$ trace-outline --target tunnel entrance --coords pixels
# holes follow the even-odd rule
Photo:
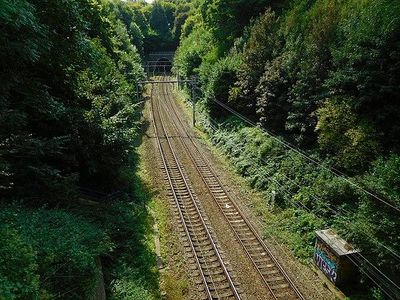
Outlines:
[[[165,58],[161,58],[156,61],[148,61],[145,67],[147,75],[149,76],[160,75],[167,75],[171,73],[172,67],[172,63],[169,59]]]
[[[161,75],[167,75],[171,73],[173,62],[174,57],[175,53],[173,52],[151,52],[153,53],[149,53],[145,67],[146,72],[148,76]]]
[[[171,73],[172,66],[172,62],[168,59],[166,58],[162,58],[157,61],[157,69],[159,72],[163,72],[168,74]]]

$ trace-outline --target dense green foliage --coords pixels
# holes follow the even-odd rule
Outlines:
[[[213,142],[223,149],[226,154],[231,158],[239,173],[248,179],[251,186],[263,192],[266,199],[274,206],[282,208],[293,206],[314,214],[319,220],[319,227],[312,227],[311,231],[322,227],[337,226],[339,230],[343,229],[344,234],[351,234],[351,239],[355,239],[358,244],[374,244],[374,241],[388,238],[394,248],[399,248],[400,242],[396,228],[400,225],[398,219],[392,220],[385,218],[387,223],[383,224],[384,211],[373,216],[369,215],[368,206],[371,210],[377,208],[371,201],[365,194],[352,186],[323,169],[307,163],[300,155],[293,151],[288,151],[280,144],[269,137],[259,129],[245,127],[241,128],[233,123],[228,123],[228,129],[221,128],[212,135]],[[381,159],[372,166],[370,172],[366,173],[360,180],[368,185],[370,180],[375,177],[380,178],[380,183],[374,183],[382,186],[390,180],[396,180],[397,167],[397,158],[393,156],[387,160]],[[361,227],[349,228],[355,220],[359,220]],[[386,252],[379,248],[375,249],[366,249],[365,252],[379,250],[381,256]],[[353,203],[358,203],[358,210],[354,211]],[[373,229],[373,231],[363,232],[366,227]],[[301,226],[306,233],[311,229]],[[306,242],[311,246],[312,238]],[[341,218],[336,219],[338,211]],[[390,253],[386,253],[388,259],[390,259]],[[398,266],[393,266],[396,271]]]
[[[400,117],[400,3],[396,0],[228,0],[159,0],[150,5],[142,1],[92,0],[49,1],[31,0],[0,0],[0,173],[0,299],[87,299],[93,294],[99,275],[99,261],[103,262],[107,293],[113,299],[152,299],[158,296],[154,257],[142,237],[149,231],[147,211],[133,202],[145,202],[148,196],[139,188],[140,180],[133,175],[138,158],[132,159],[140,129],[141,104],[135,93],[136,82],[144,78],[142,57],[153,51],[178,49],[173,70],[183,78],[199,77],[201,104],[206,117],[219,126],[216,130],[206,126],[214,143],[230,157],[238,172],[249,180],[251,186],[262,192],[275,213],[269,221],[270,231],[285,232],[281,237],[299,257],[308,258],[313,250],[314,230],[331,226],[363,250],[363,254],[392,279],[398,278],[398,260],[393,254],[400,251],[398,215],[362,190],[327,170],[334,168],[352,176],[350,180],[395,206],[400,207]],[[249,128],[233,118],[213,100],[221,101],[259,124],[261,128]],[[264,129],[300,148],[322,165],[312,163],[267,134]],[[116,191],[130,192],[116,194],[119,201],[107,195]]]
[[[119,185],[119,170],[127,160],[127,152],[130,148],[137,126],[138,106],[134,101],[134,82],[143,77],[140,59],[136,49],[131,43],[125,26],[112,12],[108,5],[86,1],[69,1],[67,5],[60,0],[47,3],[22,1],[18,7],[9,1],[2,1],[1,70],[1,122],[2,190],[15,197],[36,197],[45,202],[63,201],[76,190],[76,185],[99,186],[111,190]]]
[[[205,91],[210,94],[208,87],[220,71],[212,65],[224,64],[227,56],[237,60],[239,66],[221,88],[229,91],[228,96],[215,93],[219,100],[246,114],[249,118],[260,122],[266,129],[284,136],[292,142],[303,147],[319,150],[321,155],[332,158],[334,164],[347,172],[354,173],[365,171],[370,163],[381,154],[387,154],[391,151],[398,152],[398,127],[399,71],[398,67],[400,23],[398,2],[393,0],[351,1],[322,0],[316,1],[291,1],[282,8],[278,8],[271,3],[260,1],[255,4],[237,1],[225,2],[213,0],[202,2],[198,9],[192,9],[193,18],[201,19],[193,28],[191,34],[183,39],[176,58],[181,76],[186,77],[198,74]],[[204,42],[195,37],[204,36]]]
[[[99,229],[80,218],[63,211],[54,211],[43,209],[36,211],[31,211],[20,208],[6,208],[0,212],[0,223],[10,225],[2,225],[2,244],[0,248],[1,271],[0,299],[30,299],[34,298],[49,299],[60,297],[64,299],[74,299],[81,297],[86,298],[90,296],[94,289],[98,278],[98,270],[93,257],[106,253],[111,250],[112,244]]]
[[[91,299],[98,285],[102,261],[107,295],[116,299],[131,299],[135,292],[141,295],[138,299],[153,299],[158,292],[156,273],[152,268],[155,263],[150,251],[143,241],[147,228],[148,216],[144,208],[134,204],[138,199],[140,180],[132,175],[138,160],[132,158],[141,127],[140,121],[141,111],[140,99],[136,99],[136,82],[145,78],[141,57],[149,46],[149,39],[155,30],[147,13],[155,7],[143,3],[123,2],[115,0],[57,0],[51,1],[29,0],[0,0],[0,102],[0,299]],[[130,196],[126,194],[114,191],[128,191]],[[170,9],[168,17],[175,16]]]
[[[183,25],[188,17],[193,4],[189,1],[182,0],[180,1],[159,0],[152,2],[152,5],[148,5],[144,2],[128,2],[127,6],[122,4],[124,2],[119,2],[119,6],[124,6],[124,10],[128,9],[129,13],[128,15],[132,15],[132,9],[135,17],[132,19],[127,18],[126,25],[133,21],[133,26],[138,23],[139,29],[131,28],[132,35],[135,36],[135,31],[140,31],[143,37],[142,39],[145,54],[154,51],[175,51],[179,43],[179,40],[182,33]]]
[[[266,200],[276,208],[276,219],[270,222],[271,226],[291,233],[286,239],[300,257],[309,257],[313,246],[314,230],[327,227],[335,228],[362,249],[364,254],[394,280],[399,269],[396,254],[400,250],[398,214],[346,180],[333,174],[329,169],[348,174],[353,182],[395,206],[400,207],[398,178],[400,111],[400,2],[393,0],[344,1],[335,0],[246,1],[203,0],[197,3],[190,11],[176,56],[174,70],[183,78],[199,77],[201,106],[205,115],[205,126],[214,142],[229,156],[240,174],[249,179],[251,185],[264,193]],[[247,128],[228,118],[231,114],[214,101],[224,103],[259,125],[259,129]],[[263,130],[273,134],[299,148],[319,164],[314,163],[278,142]],[[219,123],[217,130],[208,125]]]

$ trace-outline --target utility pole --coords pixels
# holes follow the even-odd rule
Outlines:
[[[138,103],[139,101],[139,84],[140,83],[136,82],[136,97]]]
[[[192,109],[193,123],[193,127],[196,127],[196,108],[195,110],[196,103],[195,86],[195,82],[194,79],[191,83],[191,88],[192,104]]]

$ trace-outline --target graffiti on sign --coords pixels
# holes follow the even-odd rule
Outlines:
[[[337,279],[337,266],[335,256],[331,254],[329,250],[322,244],[317,244],[317,246],[315,250],[314,259],[315,262],[318,267],[328,276],[331,281],[335,283]]]

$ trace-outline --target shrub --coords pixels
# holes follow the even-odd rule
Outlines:
[[[189,36],[181,41],[181,45],[177,51],[174,64],[176,66],[174,71],[178,73],[182,78],[187,79],[196,74],[198,74],[198,70],[205,56],[212,48],[211,37],[209,32],[204,29],[200,28],[196,28]]]
[[[279,23],[275,13],[268,9],[264,14],[259,17],[250,28],[248,34],[248,41],[245,43],[242,55],[243,63],[238,70],[238,79],[235,85],[238,90],[236,93],[231,95],[231,101],[237,103],[237,107],[242,107],[241,111],[249,115],[254,115],[256,112],[256,88],[265,69],[265,65],[276,56],[280,49],[280,44],[278,32],[278,27]],[[242,108],[246,108],[244,112]],[[261,93],[263,91],[257,91]]]
[[[347,182],[324,169],[329,167],[329,160],[323,161],[323,167],[319,167],[305,159],[296,152],[288,150],[257,128],[244,127],[232,121],[214,131],[210,131],[212,141],[230,158],[238,173],[247,179],[248,183],[263,194],[265,200],[274,210],[274,215],[271,220],[264,220],[274,228],[272,232],[285,235],[286,242],[292,247],[295,254],[300,257],[307,258],[312,252],[315,230],[328,227],[336,228],[347,239],[363,250],[365,256],[374,261],[379,261],[388,274],[396,274],[398,268],[390,251],[382,247],[382,243],[386,244],[396,251],[400,242],[397,228],[399,224],[398,218],[372,198]],[[381,191],[392,199],[397,196],[398,176],[397,172],[399,161],[397,156],[393,155],[386,158],[381,158],[374,162],[369,174],[360,179],[355,178],[349,179],[361,185],[360,180],[372,191]],[[318,157],[311,155],[314,159]]]
[[[375,190],[380,191],[381,194],[387,197],[392,201],[400,205],[400,156],[392,154],[387,157],[380,157],[372,163],[370,170],[363,178],[364,183],[372,189]]]
[[[358,122],[366,121],[375,133],[386,150],[399,151],[399,131],[400,125],[398,116],[400,112],[399,107],[400,92],[398,88],[400,84],[399,70],[400,44],[400,5],[398,1],[390,0],[374,0],[372,1],[351,1],[343,7],[343,16],[338,27],[338,34],[339,38],[332,46],[332,59],[333,69],[325,84],[331,93],[345,99],[353,98],[352,109],[357,116]]]
[[[351,107],[352,99],[344,100],[336,98],[330,98],[317,110],[318,122],[316,128],[318,135],[318,140],[321,150],[334,156],[336,161],[339,166],[344,168],[349,171],[364,170],[375,157],[379,151],[379,144],[372,127],[366,122],[360,122],[356,114],[353,112]]]
[[[38,270],[37,259],[37,253],[33,250],[32,246],[23,239],[16,229],[14,229],[2,224],[0,228],[0,299],[7,299],[11,300],[16,299],[35,299],[39,298],[40,290]]]
[[[11,224],[7,234],[12,238],[6,249],[16,246],[21,246],[19,251],[11,252],[3,250],[0,254],[5,256],[0,257],[2,261],[8,260],[15,263],[6,265],[7,274],[21,274],[19,261],[25,265],[25,276],[28,281],[22,283],[23,277],[14,279],[19,281],[22,285],[17,285],[20,295],[24,290],[32,295],[39,293],[37,286],[40,286],[41,293],[46,294],[50,297],[61,297],[65,299],[85,299],[91,295],[97,282],[99,272],[95,263],[95,258],[112,250],[112,245],[108,238],[97,228],[80,218],[63,211],[53,211],[45,209],[33,211],[17,207],[8,207],[0,210],[0,224]]]
[[[112,294],[111,299],[114,300],[151,300],[155,299],[143,286],[140,282],[136,282],[128,279],[120,279],[122,280],[117,280],[112,283]]]
[[[286,77],[287,75],[282,64],[283,57],[278,57],[266,64],[264,73],[260,80],[256,90],[257,96],[257,114],[259,117],[260,121],[264,127],[273,132],[280,133],[284,132],[286,121],[290,107],[287,98],[288,81]]]
[[[205,98],[211,117],[221,117],[225,116],[229,113],[216,103],[213,100],[215,99],[227,104],[231,90],[237,78],[237,71],[241,63],[240,59],[237,55],[233,54],[223,59],[219,60],[217,64],[212,64],[209,69],[203,72],[201,78],[202,82],[205,82]],[[235,109],[239,109],[236,103],[229,103],[230,106],[234,106]]]

